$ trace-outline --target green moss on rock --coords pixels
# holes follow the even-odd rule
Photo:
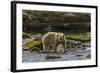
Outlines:
[[[77,34],[71,33],[73,34],[65,34],[67,40],[68,39],[69,39],[81,41],[83,42],[92,40],[91,39],[91,35],[90,32],[85,32],[87,33],[81,33]]]
[[[58,59],[62,57],[59,56],[46,56],[46,59]]]
[[[42,50],[42,43],[40,37],[39,39],[35,39],[28,42],[24,45],[23,44],[23,48],[26,48],[31,51],[31,52],[36,51]]]
[[[85,56],[87,57],[85,58],[91,58],[91,55],[89,54]]]
[[[22,32],[22,37],[25,38],[31,38],[28,33],[24,32]]]

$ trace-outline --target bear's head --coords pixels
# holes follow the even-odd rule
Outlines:
[[[58,44],[57,47],[57,51],[56,49],[57,53],[64,53],[64,48],[62,44]]]
[[[58,33],[57,35],[57,39],[59,43],[63,43],[65,40],[65,35],[62,33]]]

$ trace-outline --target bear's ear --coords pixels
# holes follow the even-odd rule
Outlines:
[[[61,36],[64,37],[64,34]]]
[[[63,35],[64,39],[66,39],[66,37],[67,36]]]

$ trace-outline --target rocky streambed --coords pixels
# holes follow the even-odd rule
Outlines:
[[[58,53],[52,53],[54,52],[49,53],[45,53],[41,51],[37,52],[38,51],[32,51],[32,52],[28,50],[22,50],[22,61],[23,63],[38,62],[42,62],[57,61],[64,61],[79,60],[84,60],[91,59],[91,46],[90,48],[91,44],[90,46],[90,41],[84,42],[73,40],[67,39],[66,42],[76,43],[79,45],[74,45],[74,47],[71,43],[71,46],[66,48],[66,52],[62,54]],[[29,41],[33,40],[38,37],[39,37],[43,36],[40,34],[36,34],[38,35],[32,35],[32,38],[29,38],[23,39],[22,43],[24,44],[28,42]]]
[[[34,52],[26,51],[22,51],[22,62],[26,63],[31,62],[38,62],[51,61],[64,61],[77,60],[84,60],[92,58],[91,57],[91,51],[90,47],[86,47],[86,49],[81,49],[80,51],[77,47],[77,51],[76,48],[74,51],[73,49],[68,51],[69,52],[62,53],[64,54],[52,53],[44,53]]]

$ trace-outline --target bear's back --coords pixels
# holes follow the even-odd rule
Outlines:
[[[42,39],[49,44],[53,45],[54,44],[56,32],[50,32],[46,33],[43,37],[44,38],[46,39]]]

